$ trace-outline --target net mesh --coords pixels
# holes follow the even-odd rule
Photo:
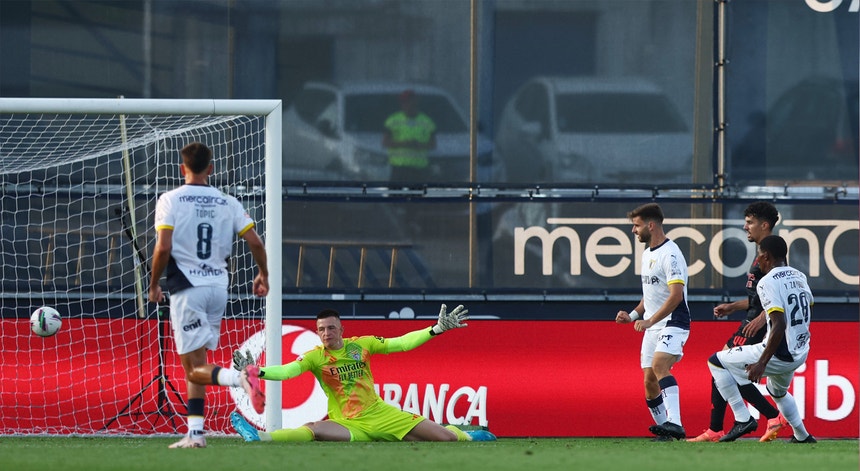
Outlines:
[[[0,322],[3,353],[0,357],[0,434],[152,434],[185,432],[185,377],[171,337],[167,306],[147,302],[148,259],[154,241],[153,214],[158,195],[183,183],[179,170],[179,149],[193,141],[204,142],[213,149],[215,171],[209,183],[240,199],[265,238],[264,173],[265,116],[13,114],[0,114],[0,268],[2,272]],[[244,242],[236,242],[230,264],[230,300],[224,320],[219,348],[209,353],[209,362],[229,367],[233,349],[263,330],[264,300],[250,294],[256,265]],[[231,434],[227,416],[235,407],[250,411],[246,398],[239,388],[209,387],[206,398],[206,430]],[[42,338],[30,332],[29,314],[40,306],[53,306],[63,315],[63,326],[55,336]]]

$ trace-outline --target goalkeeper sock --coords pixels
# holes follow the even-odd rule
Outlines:
[[[224,368],[216,366],[213,370],[213,384],[226,386],[237,387],[241,386],[241,372],[230,368]]]
[[[445,428],[453,432],[457,437],[457,441],[472,441],[471,437],[463,431],[457,427],[453,425],[446,425]]]
[[[314,440],[314,433],[307,427],[304,426],[292,429],[282,429],[274,431],[270,433],[272,441],[289,442],[308,442]],[[261,432],[261,441],[264,441],[262,434]]]

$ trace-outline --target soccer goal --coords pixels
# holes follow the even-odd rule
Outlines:
[[[220,347],[209,355],[213,363],[230,366],[234,348],[255,344],[262,363],[275,364],[281,361],[281,241],[282,237],[281,130],[281,101],[273,100],[44,99],[0,98],[0,270],[0,338],[3,347],[0,356],[0,434],[138,434],[185,433],[185,380],[167,320],[170,306],[150,303],[147,298],[150,253],[155,240],[153,214],[158,195],[181,184],[179,149],[196,140],[213,148],[215,171],[209,183],[242,201],[266,243],[272,288],[266,299],[255,298],[250,290],[257,269],[243,241],[236,242],[230,268],[230,300],[222,328]],[[256,417],[242,389],[210,387],[206,398],[208,432],[232,433],[227,416],[237,408],[255,423],[276,429],[281,423],[280,383],[267,382],[267,413]],[[42,305],[55,308],[62,315],[62,327],[53,336],[41,337],[30,331],[30,313]]]

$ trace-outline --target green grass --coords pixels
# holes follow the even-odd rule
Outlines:
[[[171,450],[166,448],[175,438],[0,437],[0,454],[4,469],[20,471],[57,469],[65,471],[132,470],[260,471],[265,470],[294,471],[321,469],[360,471],[493,470],[537,471],[558,469],[571,470],[728,470],[745,469],[786,471],[791,470],[858,470],[858,440],[822,440],[813,445],[791,444],[783,440],[763,444],[753,440],[740,440],[734,443],[656,443],[644,438],[501,439],[496,442],[468,443],[246,443],[237,438],[209,437],[207,449]]]

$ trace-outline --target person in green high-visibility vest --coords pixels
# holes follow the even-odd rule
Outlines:
[[[428,181],[429,175],[429,167],[428,152],[436,148],[436,126],[431,118],[418,109],[418,98],[412,89],[403,91],[399,96],[401,110],[388,117],[384,124],[385,130],[383,138],[383,145],[388,151],[388,158],[391,169],[390,181],[411,183]]]

